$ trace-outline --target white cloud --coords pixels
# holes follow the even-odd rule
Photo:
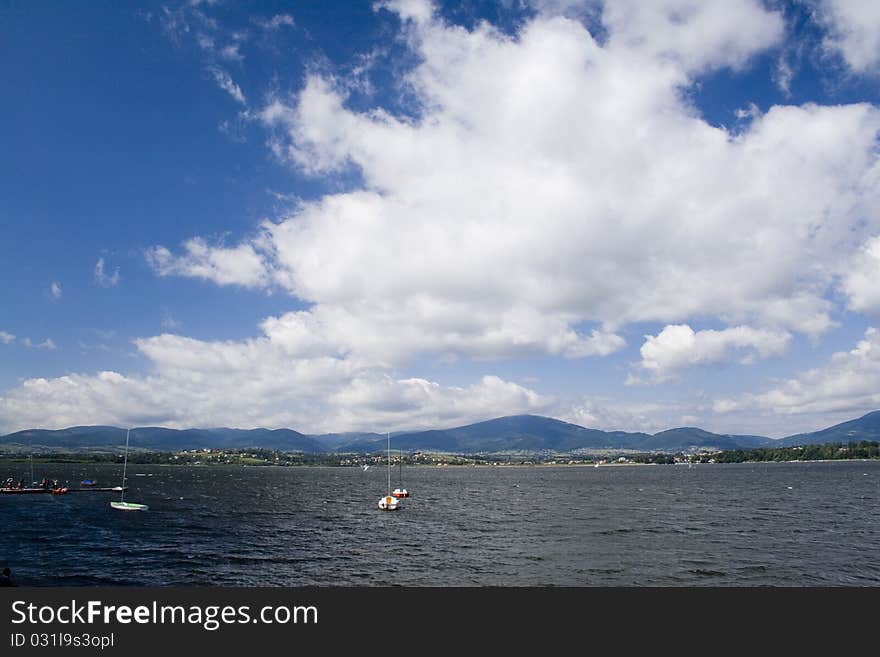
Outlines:
[[[609,431],[620,431],[653,433],[671,428],[695,423],[691,415],[694,410],[671,401],[636,402],[604,398],[582,399],[568,405],[561,404],[554,408],[554,417],[585,427]]]
[[[779,12],[768,12],[759,0],[665,0],[650,2],[639,0],[616,0],[604,3],[603,22],[611,34],[609,45],[611,49],[621,48],[655,61],[669,59],[688,72],[727,66],[739,69],[755,54],[779,42],[783,35],[784,24]]]
[[[260,28],[267,31],[275,31],[280,29],[283,27],[292,27],[295,25],[294,18],[288,14],[278,14],[269,19],[262,17],[254,17],[250,20]]]
[[[15,339],[15,335],[12,334],[5,331],[0,331],[0,343],[7,344],[12,343]]]
[[[790,97],[791,93],[791,84],[796,72],[791,63],[785,54],[778,59],[774,79],[778,87],[786,97]]]
[[[210,67],[209,70],[217,85],[231,96],[235,100],[242,105],[246,105],[246,99],[240,87],[235,83],[227,72],[218,67]]]
[[[421,24],[428,23],[432,18],[434,14],[434,8],[432,3],[426,0],[380,0],[375,6],[386,9],[395,13],[403,20],[413,21]]]
[[[850,269],[842,283],[842,289],[848,298],[848,307],[855,311],[875,315],[880,314],[880,237],[874,237],[867,242],[862,251],[855,256]]]
[[[178,44],[183,36],[189,33],[191,29],[184,8],[180,8],[176,10],[172,10],[167,7],[163,6],[162,11],[158,16],[159,21],[163,31],[174,43]]]
[[[869,328],[853,350],[833,354],[828,363],[821,367],[806,371],[794,378],[785,381],[768,392],[718,400],[713,407],[717,413],[757,413],[766,412],[781,416],[797,415],[820,416],[836,413],[849,420],[856,415],[880,408],[880,332],[875,328]]]
[[[97,262],[94,269],[94,277],[96,284],[102,287],[115,287],[118,285],[120,278],[119,270],[117,267],[114,271],[113,274],[108,276],[105,271],[105,262],[103,257],[100,257]]]
[[[248,31],[237,31],[231,32],[223,28],[217,19],[210,16],[196,5],[181,6],[174,10],[162,6],[162,13],[159,18],[163,31],[177,45],[181,45],[184,38],[191,34],[196,44],[207,56],[209,61],[220,60],[239,62],[245,60],[240,51],[241,44],[249,38]]]
[[[739,65],[781,39],[781,18],[755,2],[618,3],[604,8],[607,42],[598,45],[578,22],[541,14],[512,39],[483,24],[470,31],[437,20],[427,2],[385,3],[405,17],[408,43],[422,61],[405,80],[423,110],[418,119],[393,116],[382,108],[358,112],[346,106],[345,85],[327,76],[311,76],[296,98],[274,98],[259,115],[273,129],[276,151],[305,173],[327,177],[353,168],[362,174],[366,188],[302,203],[290,216],[262,225],[259,235],[234,247],[211,247],[196,237],[180,258],[161,246],[150,252],[159,273],[198,276],[220,283],[280,287],[313,306],[278,321],[296,324],[296,334],[316,334],[303,343],[328,343],[341,353],[368,354],[394,364],[422,352],[487,359],[539,353],[578,357],[610,354],[624,345],[616,330],[632,322],[683,323],[698,316],[741,328],[723,331],[718,352],[706,352],[715,333],[700,333],[696,362],[720,362],[736,351],[762,355],[761,346],[786,342],[789,330],[819,336],[833,325],[829,292],[845,269],[855,241],[878,229],[880,179],[875,144],[880,112],[868,105],[752,108],[742,131],[731,133],[703,122],[683,94],[696,71]],[[668,373],[688,360],[679,354],[676,367],[648,359],[647,368]],[[240,266],[205,266],[215,257]]]
[[[49,288],[49,293],[52,299],[57,300],[61,299],[63,292],[62,288],[60,283],[56,281],[52,281]]]
[[[726,324],[754,324],[818,336],[833,326],[828,292],[841,272],[852,241],[878,224],[878,166],[874,144],[880,113],[870,105],[774,107],[763,115],[754,107],[739,135],[706,124],[682,96],[693,72],[720,66],[739,66],[781,37],[780,18],[755,2],[617,4],[605,8],[608,42],[600,47],[578,22],[541,16],[527,24],[515,40],[482,25],[470,32],[433,19],[426,3],[406,3],[410,44],[423,59],[406,80],[424,110],[418,120],[393,116],[380,108],[363,113],[346,108],[345,86],[328,77],[312,76],[296,99],[275,98],[260,115],[275,131],[275,151],[307,174],[326,177],[351,168],[361,171],[367,188],[304,203],[292,216],[264,225],[260,239],[245,243],[262,250],[275,271],[270,280],[315,305],[315,312],[361,318],[352,328],[400,309],[389,323],[396,334],[414,330],[432,345],[432,326],[411,312],[413,306],[440,309],[446,326],[461,324],[463,340],[505,335],[515,352],[520,328],[502,322],[533,313],[555,327],[593,322],[609,333],[633,321],[682,322],[694,317],[714,317]],[[572,353],[554,339],[543,341],[545,353]]]
[[[57,348],[55,344],[51,339],[47,338],[43,342],[37,343],[33,342],[29,337],[21,338],[21,343],[26,347],[31,349],[50,350],[54,350]]]
[[[379,380],[357,379],[333,397],[334,406],[338,411],[342,426],[356,427],[364,415],[376,417],[373,423],[421,428],[450,427],[485,419],[496,414],[500,415],[537,412],[547,407],[549,400],[526,388],[491,375],[482,377],[479,382],[466,387],[445,387],[420,378],[397,380],[385,378]],[[499,413],[496,408],[506,409]]]
[[[212,53],[215,47],[215,43],[213,38],[205,34],[199,33],[196,37],[196,41],[200,48],[204,50]]]
[[[354,358],[322,355],[320,348],[308,350],[270,335],[239,342],[208,342],[167,334],[135,341],[139,350],[153,365],[148,376],[127,376],[113,372],[102,372],[94,376],[77,374],[50,379],[29,379],[0,400],[0,428],[8,431],[29,426],[61,427],[76,424],[160,424],[173,427],[210,426],[248,426],[291,427],[310,432],[349,430],[379,430],[456,425],[481,419],[494,414],[533,412],[546,408],[551,401],[519,385],[488,375],[465,387],[445,387],[420,378],[396,379],[381,368]]]
[[[217,54],[222,60],[239,62],[243,60],[244,56],[239,51],[240,43],[230,43],[217,50]],[[224,74],[224,80],[222,84],[218,79],[218,84],[238,101],[244,104],[244,98],[239,87],[232,81],[228,74]]]
[[[823,43],[829,51],[839,53],[850,68],[859,73],[874,73],[880,61],[880,3],[870,0],[817,0],[817,16],[829,31]]]
[[[749,113],[735,132],[708,124],[688,99],[697,76],[720,67],[742,67],[782,39],[781,18],[757,2],[623,2],[605,5],[603,42],[598,42],[576,21],[541,13],[510,37],[484,23],[471,30],[443,23],[428,3],[402,0],[384,5],[399,13],[415,66],[400,83],[416,116],[397,116],[387,108],[357,109],[348,104],[347,81],[313,73],[296,96],[272,98],[261,113],[276,153],[305,174],[336,181],[340,174],[356,172],[364,187],[301,203],[290,215],[263,223],[257,236],[229,247],[193,237],[178,255],[159,245],[146,252],[158,275],[181,275],[254,288],[282,287],[309,308],[266,319],[258,338],[240,342],[204,342],[168,335],[142,339],[137,346],[154,367],[146,378],[107,374],[36,380],[13,391],[0,405],[6,423],[24,422],[57,402],[55,422],[65,423],[64,408],[84,410],[76,422],[122,418],[129,408],[163,423],[291,426],[338,430],[383,421],[408,426],[449,418],[449,423],[545,407],[547,401],[521,386],[491,378],[460,388],[446,388],[418,379],[395,379],[392,369],[422,355],[480,359],[542,354],[575,357],[609,354],[622,347],[621,328],[640,321],[672,325],[711,321],[734,329],[694,333],[691,350],[674,349],[661,339],[648,360],[662,376],[694,364],[781,351],[790,331],[819,336],[833,325],[834,291],[869,238],[880,233],[880,175],[876,147],[880,112],[870,104],[781,106]],[[222,76],[214,79],[236,99],[237,84]]]
[[[565,321],[535,313],[531,308],[516,306],[507,309],[487,308],[477,310],[465,304],[442,303],[429,298],[407,300],[401,308],[390,303],[373,307],[357,306],[319,306],[307,311],[291,312],[280,317],[267,319],[262,326],[267,334],[297,353],[351,354],[386,364],[400,364],[420,353],[437,354],[447,357],[465,356],[486,359],[547,353],[572,358],[607,355],[621,349],[625,343],[618,335],[593,330],[588,337],[570,328]]]
[[[687,368],[730,362],[735,359],[744,364],[749,364],[756,359],[782,355],[788,350],[791,338],[790,333],[740,326],[718,330],[704,330],[696,331],[686,325],[668,325],[656,336],[648,335],[640,350],[642,361],[636,366],[648,375],[651,382],[660,382],[668,380]],[[630,383],[643,382],[637,377],[631,377]]]
[[[184,243],[186,254],[182,256],[174,256],[167,248],[160,246],[153,247],[146,252],[147,261],[160,276],[177,275],[207,279],[221,285],[233,284],[248,287],[256,287],[266,285],[269,281],[269,274],[261,256],[251,244],[243,244],[235,248],[211,247],[201,238],[193,238]]]

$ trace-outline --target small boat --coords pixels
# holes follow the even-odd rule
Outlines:
[[[50,492],[49,490],[41,487],[25,488],[7,488],[3,487],[5,488],[0,489],[0,494],[42,494]]]
[[[399,464],[399,479],[400,485],[392,491],[391,495],[397,499],[408,498],[410,495],[406,488],[402,485],[402,471],[403,457],[401,454]]]
[[[90,487],[95,486],[98,484],[97,480],[89,479],[85,479],[81,481],[81,486],[84,487]]]
[[[378,505],[379,510],[390,511],[397,510],[397,499],[390,495],[384,497],[379,500]]]
[[[110,503],[111,507],[118,510],[127,511],[145,511],[149,509],[148,505],[141,504],[121,501],[114,501]]]
[[[124,502],[124,495],[127,488],[125,485],[126,481],[127,459],[127,455],[129,443],[130,428],[126,435],[126,441],[123,474],[122,485],[118,488],[121,493],[120,501],[110,501],[111,508],[123,511],[146,511],[149,509],[148,505],[128,502]]]
[[[378,509],[385,511],[394,511],[398,509],[398,502],[391,492],[391,464],[390,441],[390,433],[388,433],[388,466],[387,470],[388,474],[388,494],[382,497],[378,502]]]
[[[63,495],[68,493],[70,489],[66,486],[61,487],[53,488],[51,491],[53,495]]]

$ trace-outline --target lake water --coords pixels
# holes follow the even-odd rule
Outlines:
[[[375,585],[444,586],[602,585],[729,586],[880,585],[880,462],[860,462],[606,467],[415,467],[404,470],[405,484],[412,494],[395,514],[377,511],[376,502],[386,489],[385,469],[294,467],[189,467],[131,466],[127,500],[151,505],[147,513],[124,513],[110,509],[111,493],[0,496],[0,563],[7,564],[20,585],[224,585],[228,586]],[[122,477],[118,465],[37,465],[35,475],[76,482],[89,477],[111,487]],[[5,464],[0,476],[29,476],[28,464]]]

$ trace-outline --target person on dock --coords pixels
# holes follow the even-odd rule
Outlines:
[[[16,586],[13,582],[11,578],[11,572],[9,568],[5,567],[2,572],[2,576],[0,576],[0,587],[12,587]]]

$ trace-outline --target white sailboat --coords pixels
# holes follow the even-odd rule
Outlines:
[[[146,511],[150,508],[146,505],[128,502],[123,501],[126,488],[127,454],[128,453],[130,429],[126,433],[126,441],[124,463],[122,483],[121,487],[118,487],[121,493],[120,501],[110,501],[111,508],[123,511]]]
[[[398,509],[398,502],[391,492],[391,463],[390,440],[390,433],[387,434],[388,446],[388,465],[387,469],[388,475],[388,494],[382,497],[378,502],[378,509],[385,511],[393,511]]]
[[[406,498],[410,496],[409,492],[407,490],[403,485],[402,480],[402,472],[403,456],[401,453],[399,464],[399,486],[393,490],[391,494],[394,498],[399,499]]]

